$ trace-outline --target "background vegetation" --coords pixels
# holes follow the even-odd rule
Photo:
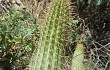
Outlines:
[[[1,0],[0,7],[0,59],[0,69],[7,70],[109,70],[110,68],[110,19],[109,21],[110,13],[110,1],[108,0],[75,0],[44,0],[30,0],[32,1],[25,0],[21,0],[16,1],[16,0],[11,1],[5,0],[3,4]]]

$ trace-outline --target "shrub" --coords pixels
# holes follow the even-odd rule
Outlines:
[[[0,17],[1,18],[0,21],[0,52],[1,50],[0,55],[1,60],[0,58],[0,60],[3,62],[8,62],[8,63],[3,65],[6,65],[4,66],[6,69],[7,65],[8,64],[11,64],[8,66],[12,65],[12,66],[16,65],[18,66],[15,66],[19,68],[19,66],[21,66],[20,69],[21,67],[25,67],[26,64],[28,64],[29,58],[32,52],[34,47],[35,47],[36,42],[35,42],[37,39],[37,33],[38,35],[37,30],[38,32],[37,28],[37,24],[36,26],[37,20],[32,17],[33,16],[26,12],[22,12],[13,10],[9,12],[8,12],[2,17]],[[5,59],[7,60],[4,60]],[[18,63],[20,64],[17,64]]]

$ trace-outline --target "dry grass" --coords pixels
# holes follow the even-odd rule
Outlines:
[[[38,19],[39,18],[40,19],[44,19],[44,17],[46,6],[46,2],[45,4],[44,0],[30,0],[32,1],[28,0],[21,0],[26,7],[27,10],[34,15],[34,17]]]

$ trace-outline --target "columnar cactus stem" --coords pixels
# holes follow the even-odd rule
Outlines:
[[[82,44],[77,44],[76,49],[73,56],[72,65],[72,70],[84,70],[84,66],[83,62],[84,58],[84,45]]]
[[[66,38],[67,34],[68,24],[69,20],[68,15],[69,14],[68,11],[68,0],[53,0],[51,5],[48,11],[47,18],[43,24],[41,24],[40,33],[40,38],[38,43],[38,47],[33,54],[30,65],[30,70],[61,70],[62,64],[61,60],[62,56],[62,49],[66,42]]]

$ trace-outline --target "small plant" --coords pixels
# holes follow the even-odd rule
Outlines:
[[[35,40],[37,39],[36,35],[38,34],[37,31],[36,25],[36,21],[32,16],[25,12],[22,12],[13,10],[9,12],[8,12],[2,17],[0,17],[1,18],[0,21],[0,52],[1,50],[0,54],[0,58],[1,58],[0,60],[3,60],[2,62],[0,62],[0,63],[5,62],[9,62],[6,64],[4,64],[6,65],[2,67],[7,67],[7,64],[13,65],[12,66],[17,64],[19,61],[19,63],[16,67],[16,68],[20,66],[21,64],[21,68],[22,67],[28,64],[27,59],[28,61],[33,50],[33,48],[35,45]],[[3,59],[8,59],[6,60]]]

